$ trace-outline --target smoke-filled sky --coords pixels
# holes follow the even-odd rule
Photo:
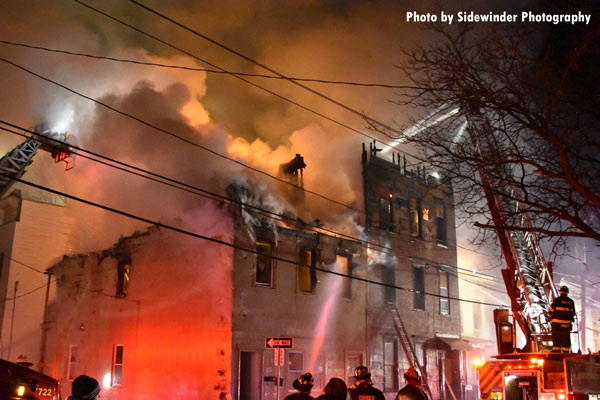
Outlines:
[[[306,188],[362,209],[360,151],[366,138],[228,75],[168,69],[71,56],[0,44],[0,56],[68,87],[189,140],[276,175],[278,166],[300,152],[308,166],[303,176]],[[221,1],[145,1],[146,5],[288,76],[392,84],[407,83],[396,66],[404,61],[403,53],[431,39],[423,24],[406,22],[406,11],[433,12],[433,2],[410,1]],[[250,175],[246,169],[79,97],[0,60],[0,119],[28,128],[44,120],[57,129],[69,129],[80,146],[197,186],[222,193],[233,179],[249,182],[255,189],[269,195],[269,201],[279,211],[290,207],[271,179]],[[43,1],[17,0],[0,3],[0,40],[97,55],[201,68],[204,64],[70,0]],[[74,169],[66,174],[45,155],[39,155],[24,178],[95,201],[166,222],[201,229],[202,223],[190,218],[199,198],[78,158]],[[260,68],[153,15],[128,1],[97,1],[90,4],[142,30],[231,72],[268,73]],[[403,125],[412,115],[391,102],[397,92],[392,89],[306,83],[311,87],[385,123]],[[257,78],[247,78],[253,82],[362,132],[377,136],[360,117],[287,82]],[[93,250],[106,245],[139,225],[78,205],[84,249]],[[329,223],[349,220],[330,204],[314,199],[305,211],[296,210],[305,219],[319,218]],[[444,3],[445,11],[471,10],[488,11],[517,10],[524,2],[492,4],[474,1]],[[23,139],[4,132],[0,133],[0,153],[5,153]]]

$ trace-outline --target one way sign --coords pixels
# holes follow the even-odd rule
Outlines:
[[[291,337],[266,337],[265,340],[265,349],[280,348],[292,348],[293,346],[293,338]]]

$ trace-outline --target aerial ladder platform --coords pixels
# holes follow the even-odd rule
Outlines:
[[[61,162],[65,162],[65,170],[69,170],[73,168],[74,164],[74,156],[66,141],[69,134],[56,132],[48,129],[43,125],[38,125],[30,131],[31,135],[26,140],[4,155],[0,160],[0,198],[3,198],[8,192],[14,183],[24,175],[27,168],[32,162],[39,149],[44,150],[49,152],[56,163]]]

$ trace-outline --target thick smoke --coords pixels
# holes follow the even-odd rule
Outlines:
[[[298,153],[303,155],[308,166],[304,174],[304,187],[362,209],[360,163],[362,137],[228,76],[118,63],[55,54],[1,45],[2,56],[78,91],[196,143],[276,175],[280,164],[290,160]],[[400,48],[416,30],[398,23],[386,7],[298,2],[285,11],[275,3],[232,8],[208,7],[191,2],[165,9],[165,2],[152,5],[289,75],[319,77],[327,79],[394,82]],[[57,129],[69,128],[81,146],[185,182],[222,193],[234,179],[244,181],[267,198],[275,211],[286,210],[308,221],[318,218],[329,225],[347,226],[354,218],[348,211],[307,194],[305,207],[293,207],[278,183],[113,112],[8,65],[2,64],[3,119],[28,127],[44,120]],[[44,4],[22,1],[7,7],[0,30],[3,38],[17,42],[143,61],[201,67],[200,63],[130,31],[68,0]],[[84,198],[167,223],[186,220],[185,215],[206,200],[78,158],[75,169],[66,175],[48,158],[39,154],[25,178]],[[230,70],[264,72],[164,23],[128,4],[105,2],[102,8]],[[70,206],[79,225],[81,251],[92,250],[111,244],[117,237],[145,225],[79,204]],[[390,90],[316,85],[312,86],[384,121],[393,113]],[[257,83],[363,131],[365,121],[285,82],[255,79]],[[1,134],[2,150],[8,150],[22,139]]]

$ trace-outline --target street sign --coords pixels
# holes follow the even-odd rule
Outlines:
[[[293,338],[291,337],[266,337],[265,340],[265,349],[282,348],[293,348]]]

